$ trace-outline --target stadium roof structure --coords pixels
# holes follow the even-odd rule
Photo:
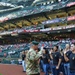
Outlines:
[[[6,3],[10,3],[15,5],[23,5],[24,7],[29,6],[30,7],[31,6],[37,5],[39,3],[43,5],[46,5],[46,4],[52,4],[57,2],[61,2],[61,1],[70,1],[70,0],[1,0],[1,2],[6,2]],[[72,0],[71,1],[72,1]]]
[[[8,29],[12,27],[12,28],[16,28],[18,26],[21,28],[24,24],[24,26],[37,25],[36,22],[41,22],[39,21],[37,21],[33,22],[32,19],[32,17],[34,21],[36,19],[34,17],[38,18],[39,20],[40,16],[39,18],[40,15],[43,17],[40,17],[44,20],[41,21],[50,20],[51,18],[50,16],[52,15],[48,16],[47,14],[49,14],[53,13],[53,11],[57,9],[60,10],[56,12],[62,11],[59,9],[63,8],[61,9],[68,7],[72,6],[70,5],[75,5],[75,0],[18,0],[20,1],[16,0],[7,0],[6,3],[2,2],[1,3],[3,4],[0,11],[0,29],[4,29],[2,30]],[[22,5],[25,4],[26,2],[28,5]],[[17,21],[16,20],[18,20],[17,23],[18,24],[14,23]],[[19,24],[20,20],[22,20],[21,23],[20,22]],[[37,5],[40,3],[40,6]],[[24,3],[22,4],[18,4],[20,3]],[[35,16],[33,17],[33,13]],[[4,8],[2,11],[3,6]],[[56,18],[54,18],[51,19],[55,19]],[[66,20],[64,19],[63,19],[61,20]],[[42,26],[41,23],[40,26]],[[29,5],[30,5],[31,6],[27,6]],[[37,16],[38,14],[39,16]],[[5,23],[5,27],[4,25]]]
[[[36,14],[37,13],[49,11],[62,8],[65,7],[66,7],[66,6],[68,2],[69,4],[70,0],[64,0],[66,1],[62,0],[63,1],[59,0],[24,0],[26,1],[22,1],[16,2],[15,0],[16,4],[14,3],[12,5],[11,1],[10,3],[7,3],[1,2],[1,6],[5,7],[7,8],[3,10],[0,10],[0,13],[3,13],[1,14],[0,15],[0,18],[4,19],[1,17],[5,17],[8,18],[9,21],[11,17],[11,19],[16,18],[17,18],[29,15]],[[40,3],[40,4],[39,8],[37,5],[36,7],[37,3]],[[23,4],[27,3],[29,6],[25,5],[27,6],[23,5]],[[24,3],[22,4],[17,4],[18,3]],[[13,17],[10,15],[15,15]],[[62,2],[57,2],[57,1],[61,1]],[[75,1],[75,0],[72,1],[72,0],[71,1],[72,2]],[[50,2],[53,1],[53,3]],[[7,9],[8,6],[9,8]],[[41,4],[43,3],[43,5]],[[55,2],[54,3],[54,1],[55,1]],[[11,7],[12,8],[10,8],[10,7]],[[12,11],[12,12],[11,13],[11,11]],[[1,21],[0,20],[0,22],[1,22]],[[41,2],[42,2],[42,3],[41,3]]]

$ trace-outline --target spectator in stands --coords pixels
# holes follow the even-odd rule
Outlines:
[[[26,62],[25,61],[26,55],[24,50],[22,53],[22,60],[23,72],[27,71],[26,70]]]
[[[42,52],[43,48],[42,47],[40,51],[36,53],[37,48],[38,50],[38,44],[40,44],[36,41],[32,41],[32,45],[30,49],[27,53],[26,58],[26,71],[27,75],[40,75],[40,69],[38,61],[42,54]]]

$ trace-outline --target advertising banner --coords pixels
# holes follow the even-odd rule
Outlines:
[[[75,16],[69,16],[71,17],[67,17],[67,21],[75,20]]]

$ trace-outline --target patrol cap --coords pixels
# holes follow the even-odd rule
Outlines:
[[[38,45],[40,43],[36,41],[32,41],[33,46],[34,45]]]

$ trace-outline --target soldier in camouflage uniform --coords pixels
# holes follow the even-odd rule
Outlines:
[[[32,43],[32,47],[30,49],[27,53],[26,58],[26,74],[29,75],[40,75],[40,67],[38,61],[42,54],[42,50],[44,49],[40,50],[37,54],[36,51],[37,47],[38,49],[38,42],[34,41]]]

